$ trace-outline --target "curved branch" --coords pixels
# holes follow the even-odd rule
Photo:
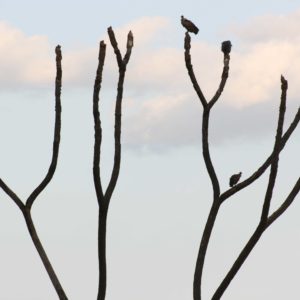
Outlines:
[[[99,107],[99,95],[101,87],[103,69],[104,65],[106,50],[106,45],[103,40],[100,43],[98,60],[98,64],[95,82],[94,86],[93,103],[94,128],[95,133],[94,134],[94,140],[95,138],[94,147],[93,172],[94,185],[95,187],[98,203],[99,205],[103,200],[103,192],[101,183],[100,172],[100,156],[102,137],[102,132],[100,116]]]
[[[38,187],[34,190],[28,198],[26,202],[26,207],[30,209],[37,196],[41,193],[51,180],[54,174],[56,168],[58,157],[60,141],[61,119],[61,100],[60,98],[61,94],[62,74],[61,59],[62,61],[61,48],[59,45],[55,48],[56,56],[56,68],[57,70],[55,84],[55,124],[54,135],[53,148],[51,164],[45,177]]]
[[[191,47],[191,40],[190,36],[188,32],[186,32],[185,37],[184,45],[185,51],[185,59],[186,67],[188,71],[188,73],[194,88],[204,108],[207,106],[207,102],[204,96],[198,83],[194,73],[193,68],[191,61],[190,49]]]
[[[239,191],[246,187],[252,183],[262,175],[271,164],[274,156],[275,155],[274,150],[271,154],[261,166],[250,176],[246,179],[242,181],[232,188],[228,189],[228,190],[221,194],[220,199],[221,203],[227,199]],[[283,149],[290,137],[296,128],[300,120],[300,108],[298,108],[298,110],[291,124],[282,137],[280,141],[280,152]]]
[[[230,56],[229,54],[231,49],[231,45],[230,41],[226,41],[222,43],[222,51],[224,52],[223,69],[221,79],[221,81],[217,90],[215,94],[211,100],[208,105],[209,105],[210,108],[217,102],[222,93],[228,78],[229,74],[229,70]],[[229,43],[229,49],[226,49],[226,45],[228,45]],[[224,50],[224,46],[225,44],[225,48]]]
[[[214,201],[218,200],[219,198],[220,192],[220,188],[218,179],[213,165],[211,159],[209,150],[208,135],[209,123],[210,109],[208,109],[204,108],[203,114],[202,125],[202,137],[203,155],[207,170],[213,187],[214,197]]]

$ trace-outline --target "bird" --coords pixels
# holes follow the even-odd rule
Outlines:
[[[232,187],[237,184],[241,177],[242,173],[243,172],[238,172],[240,173],[235,174],[230,177],[230,179],[229,183],[230,187]]]
[[[222,43],[221,49],[224,54],[229,54],[231,50],[232,44],[230,43],[232,42],[228,40],[223,42]]]
[[[200,31],[199,30],[191,21],[187,19],[182,15],[181,18],[181,23],[183,27],[187,29],[188,32],[192,32],[192,33],[196,34]]]

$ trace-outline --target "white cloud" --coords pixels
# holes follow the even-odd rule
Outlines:
[[[184,50],[165,37],[180,35],[183,43],[184,34],[171,26],[168,19],[161,17],[144,17],[119,28],[114,28],[121,51],[124,55],[127,32],[132,29],[135,40],[132,56],[128,66],[125,84],[125,98],[132,98],[126,110],[126,142],[128,146],[137,148],[143,145],[150,147],[169,147],[181,145],[192,145],[199,142],[199,126],[201,118],[201,107],[186,71],[184,60]],[[215,133],[218,141],[247,135],[254,136],[254,129],[260,134],[264,131],[251,124],[252,113],[261,114],[262,119],[270,121],[274,116],[268,112],[270,107],[276,107],[280,94],[280,75],[284,74],[289,81],[289,103],[300,94],[298,71],[300,67],[300,41],[295,29],[300,11],[290,15],[261,17],[252,21],[251,26],[248,24],[229,30],[236,39],[231,55],[230,74],[226,87],[217,106],[221,108],[218,114],[220,118],[226,116],[226,123],[219,119]],[[0,33],[2,37],[0,44],[0,66],[2,70],[0,77],[0,84],[3,88],[30,85],[38,86],[47,84],[52,88],[55,69],[53,48],[46,37],[42,36],[29,37],[20,31],[5,23],[0,23]],[[192,35],[192,63],[201,88],[209,100],[219,85],[222,69],[222,54],[219,46],[201,40],[201,36]],[[92,89],[98,57],[98,44],[93,48],[86,48],[63,52],[63,80],[66,89],[76,86]],[[113,51],[106,35],[107,49],[103,89],[116,90],[117,67]],[[237,130],[236,123],[241,121],[239,116],[243,116],[242,120],[249,120],[249,125],[244,124],[243,131]],[[220,133],[225,125],[228,125],[227,136]],[[262,123],[256,123],[263,127]]]
[[[245,25],[241,26],[238,24],[234,24],[230,26],[228,31],[235,34],[239,40],[243,40],[243,42],[255,43],[268,41],[272,40],[276,40],[280,42],[289,41],[300,41],[299,31],[300,25],[300,10],[297,10],[288,14],[274,15],[269,14],[255,17],[248,21]]]
[[[44,36],[34,36],[28,37],[21,31],[4,22],[0,22],[0,33],[1,37],[0,44],[0,66],[1,70],[0,75],[0,84],[2,89],[13,87],[17,87],[25,84],[37,84],[42,85],[49,80],[50,75],[53,77],[54,69],[51,63],[51,57],[49,49],[49,44],[47,38]]]

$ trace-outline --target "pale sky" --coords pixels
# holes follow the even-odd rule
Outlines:
[[[36,201],[33,208],[33,218],[42,242],[70,300],[96,299],[98,275],[97,250],[97,221],[98,211],[92,176],[93,138],[92,97],[99,41],[103,39],[108,43],[101,97],[101,113],[104,135],[102,149],[102,175],[106,184],[112,168],[113,150],[113,107],[116,94],[117,64],[106,33],[107,27],[113,26],[121,49],[124,54],[127,31],[133,30],[135,44],[126,74],[123,107],[121,172],[109,209],[107,239],[108,277],[107,300],[174,300],[191,299],[194,268],[201,235],[212,200],[211,185],[202,159],[201,140],[201,125],[202,107],[192,87],[184,64],[183,49],[184,30],[179,23],[181,14],[190,19],[200,28],[199,34],[192,37],[192,60],[200,85],[209,99],[218,86],[222,68],[221,42],[230,39],[233,43],[229,78],[224,92],[212,113],[210,128],[211,153],[223,191],[227,189],[229,177],[240,170],[245,178],[256,170],[269,154],[273,146],[280,93],[280,74],[284,75],[289,83],[286,122],[287,127],[300,104],[300,1],[296,0],[211,1],[204,3],[197,1],[94,1],[4,1],[0,3],[0,132],[1,139],[0,176],[23,200],[40,183],[47,171],[51,156],[54,120],[55,45],[61,44],[63,57],[62,118],[61,146],[57,170],[52,181]],[[300,299],[299,283],[300,273],[300,199],[299,195],[288,211],[267,230],[223,296],[224,300]],[[20,211],[8,196],[0,190],[0,300],[57,300],[56,293],[33,245]],[[203,279],[203,299],[209,299],[257,225],[268,176],[268,170],[259,181],[225,203],[221,208],[208,250]],[[276,208],[285,198],[299,176],[300,131],[298,127],[281,156],[272,209]]]

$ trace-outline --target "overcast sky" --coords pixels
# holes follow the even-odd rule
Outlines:
[[[107,183],[113,163],[113,122],[117,77],[117,64],[105,29],[113,25],[121,50],[124,54],[127,33],[131,29],[135,38],[133,51],[126,73],[123,108],[121,173],[111,203],[108,219],[108,277],[107,300],[174,300],[191,299],[194,268],[201,235],[212,199],[212,191],[202,158],[201,141],[201,123],[202,107],[193,89],[185,68],[183,53],[184,30],[179,23],[181,14],[190,19],[201,29],[197,36],[192,35],[192,59],[196,75],[204,93],[210,99],[218,86],[222,68],[221,42],[230,38],[232,45],[229,80],[222,96],[212,112],[210,127],[211,154],[223,191],[227,189],[230,175],[242,170],[244,178],[256,170],[272,150],[280,95],[280,74],[284,75],[289,83],[285,129],[291,121],[300,104],[300,0],[207,1],[120,1],[29,1],[1,0],[0,5],[0,177],[24,200],[39,183],[47,171],[51,157],[54,117],[55,45],[61,44],[63,57],[62,120],[62,140],[57,170],[51,183],[34,203],[33,218],[45,248],[69,298],[73,300],[95,299],[97,292],[97,205],[92,176],[93,139],[92,98],[99,41],[104,38],[108,45],[101,95],[101,116],[104,134],[101,160],[103,183]],[[300,299],[299,283],[300,271],[300,206],[299,195],[287,212],[268,229],[221,299],[227,300]],[[0,300],[52,300],[58,298],[29,236],[21,212],[8,196],[0,190]],[[257,225],[268,176],[267,172],[259,181],[225,203],[221,208],[208,250],[203,279],[204,299],[209,299]],[[272,206],[273,210],[284,200],[299,176],[300,130],[297,128],[282,155]]]

